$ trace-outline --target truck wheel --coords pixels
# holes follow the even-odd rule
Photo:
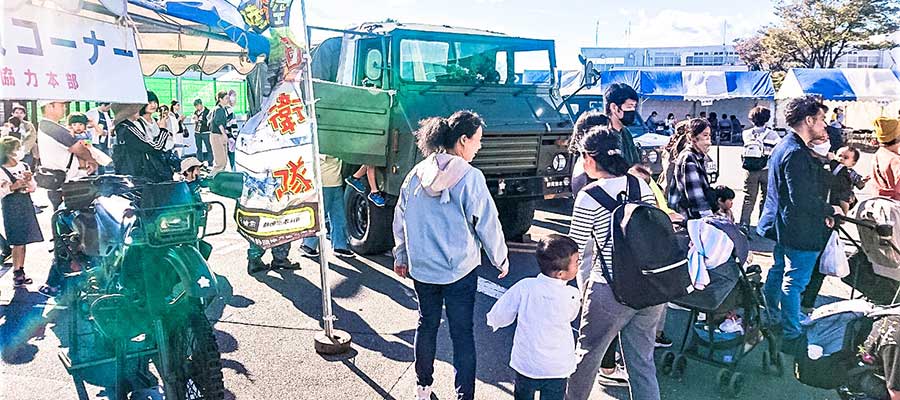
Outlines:
[[[393,245],[392,225],[393,217],[393,207],[390,203],[384,207],[378,207],[368,201],[365,196],[348,186],[345,190],[344,201],[346,213],[348,240],[353,251],[363,255],[380,254],[390,249]]]
[[[501,200],[496,202],[499,214],[499,219],[502,226],[505,237],[507,241],[521,241],[523,236],[530,228],[534,219],[535,207],[535,201],[513,200]]]

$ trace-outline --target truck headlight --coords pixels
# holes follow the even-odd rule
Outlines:
[[[561,172],[565,170],[567,166],[567,158],[565,154],[560,153],[555,155],[552,161],[551,167],[557,172]]]

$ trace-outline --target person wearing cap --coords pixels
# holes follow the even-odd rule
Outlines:
[[[89,143],[92,142],[93,136],[89,131],[88,128],[89,123],[88,118],[84,113],[72,113],[67,118],[68,125],[70,130],[77,140],[87,140]]]
[[[66,116],[68,102],[59,100],[39,101],[38,105],[42,113],[42,118],[38,125],[38,144],[43,156],[41,170],[59,175],[64,176],[66,181],[76,178],[80,174],[79,165],[83,164],[89,174],[97,170],[98,164],[93,157],[87,144],[76,139],[67,128],[58,123]],[[47,187],[49,199],[54,211],[63,203],[61,183],[59,187]]]
[[[166,130],[160,130],[152,116],[159,106],[157,96],[153,92],[147,91],[148,102],[135,112],[134,108],[123,105],[116,111],[115,124],[116,148],[113,159],[118,173],[144,178],[154,182],[172,181],[174,173],[173,166],[171,166],[164,151],[170,133]]]
[[[25,152],[25,156],[23,160],[34,172],[39,156],[37,142],[37,131],[34,125],[27,120],[27,110],[22,104],[16,103],[12,105],[12,115],[9,120],[10,128],[9,134],[21,140],[21,150]]]
[[[200,189],[203,185],[202,181],[200,178],[200,170],[202,163],[195,157],[187,157],[180,162],[180,172],[182,179],[188,186],[191,191],[193,197],[196,202],[202,202],[202,198],[200,194]]]
[[[879,148],[876,152],[869,176],[871,178],[868,183],[866,189],[871,194],[890,198],[896,200],[900,200],[900,120],[891,118],[880,117],[874,121],[876,139],[879,144]]]
[[[211,163],[212,159],[212,151],[210,139],[210,134],[211,130],[210,125],[210,110],[206,108],[201,99],[194,99],[194,105],[195,109],[194,116],[194,137],[196,148],[196,156],[199,161]]]

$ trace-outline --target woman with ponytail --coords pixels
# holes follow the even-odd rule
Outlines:
[[[508,270],[508,253],[497,212],[482,172],[469,164],[481,147],[483,120],[472,111],[459,111],[447,118],[434,117],[421,121],[417,134],[419,148],[425,158],[410,171],[401,188],[393,222],[395,271],[400,277],[411,277],[419,303],[419,318],[415,341],[415,369],[417,377],[416,399],[430,399],[437,333],[440,325],[442,310],[445,306],[454,355],[456,399],[474,400],[476,361],[473,328],[473,317],[477,278],[475,269],[481,262],[482,248],[503,279]]]
[[[585,174],[595,181],[582,189],[576,196],[569,235],[578,245],[582,267],[577,278],[583,301],[580,328],[576,353],[582,356],[568,382],[566,399],[585,400],[589,397],[606,352],[615,338],[620,335],[621,351],[626,362],[633,398],[651,400],[660,398],[653,356],[658,322],[665,305],[636,309],[623,305],[616,300],[603,271],[604,265],[614,270],[612,241],[604,240],[610,232],[612,221],[612,212],[600,204],[593,194],[600,190],[615,199],[632,188],[639,188],[641,201],[656,205],[655,196],[646,181],[626,173],[632,165],[623,157],[618,135],[607,128],[598,126],[591,129],[583,139],[581,148]],[[582,261],[586,258],[592,258],[586,263]]]
[[[673,180],[669,183],[667,195],[669,207],[683,215],[687,219],[697,219],[707,216],[711,216],[718,208],[715,194],[710,184],[706,169],[707,163],[711,161],[707,154],[711,146],[711,128],[707,120],[696,118],[691,120],[684,126],[685,132],[683,136],[680,152],[675,160],[672,175]]]

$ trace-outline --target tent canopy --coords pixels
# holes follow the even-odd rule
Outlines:
[[[624,83],[633,87],[643,99],[660,100],[682,100],[689,101],[734,99],[741,98],[764,99],[774,99],[775,92],[769,72],[753,71],[703,71],[699,70],[677,71],[658,70],[654,71],[630,70],[613,70],[601,73],[601,83],[603,92],[613,83]]]
[[[805,95],[820,95],[824,100],[841,101],[887,101],[900,100],[900,78],[895,72],[888,69],[817,69],[795,68],[788,72],[776,98],[782,99],[797,97]]]
[[[150,75],[164,67],[175,75],[181,75],[195,65],[206,74],[213,74],[228,65],[243,74],[249,73],[254,67],[258,56],[267,55],[270,51],[268,38],[247,29],[234,6],[224,0],[168,0],[162,1],[128,0],[128,18],[133,21],[137,34],[137,43],[143,74]],[[84,7],[80,14],[87,17],[114,23],[120,18],[95,0],[85,0]]]

